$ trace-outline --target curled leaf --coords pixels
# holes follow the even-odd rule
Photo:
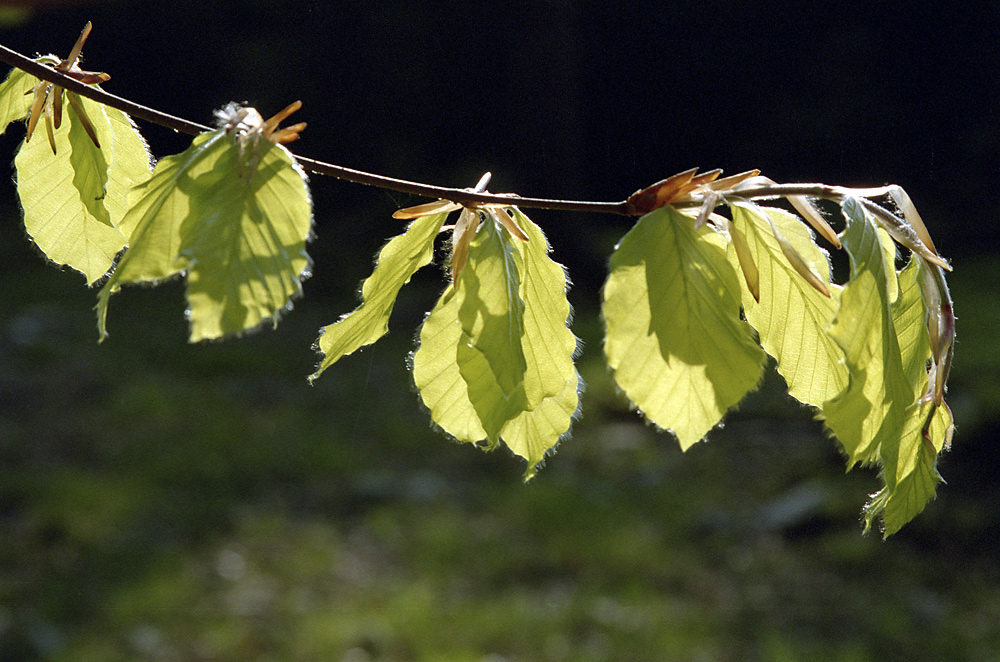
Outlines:
[[[930,264],[918,255],[917,257],[920,268],[920,289],[927,315],[927,326],[931,347],[931,363],[927,398],[932,398],[939,405],[943,403],[945,385],[950,371],[955,335],[955,319],[952,303],[944,277],[939,267]]]
[[[873,216],[878,223],[894,240],[914,253],[921,256],[927,261],[950,272],[951,267],[947,262],[928,247],[923,241],[916,230],[910,223],[884,208],[868,200],[863,200],[862,203]]]

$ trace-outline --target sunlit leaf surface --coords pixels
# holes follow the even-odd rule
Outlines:
[[[822,408],[826,422],[848,452],[850,465],[859,462],[879,464],[885,485],[867,506],[864,513],[869,527],[878,516],[884,517],[885,535],[890,535],[919,513],[933,496],[940,478],[935,467],[937,454],[951,436],[952,422],[948,408],[920,400],[927,387],[926,364],[931,355],[916,261],[897,274],[884,234],[856,200],[848,199],[843,206],[847,224],[842,241],[851,258],[851,278],[842,291],[841,306],[829,333],[844,351],[850,375],[848,388]]]
[[[578,341],[567,327],[572,312],[566,296],[567,280],[563,268],[549,257],[549,245],[540,228],[518,211],[514,209],[514,219],[528,237],[528,242],[515,242],[523,254],[524,273],[520,293],[525,305],[524,314],[523,350],[525,358],[524,389],[529,408],[515,416],[504,426],[501,435],[506,445],[530,463],[525,478],[530,478],[545,455],[570,428],[572,419],[578,408],[580,382],[573,360]]]
[[[937,455],[951,434],[952,422],[948,407],[936,407],[933,402],[916,401],[907,408],[903,425],[885,438],[879,449],[879,460],[883,468],[882,475],[885,485],[865,508],[866,527],[870,527],[877,517],[882,516],[885,536],[891,535],[922,511],[927,501],[935,496],[936,486],[942,480],[936,469]],[[897,335],[903,374],[914,390],[914,398],[925,393],[928,381],[926,367],[932,352],[925,323],[925,309],[919,288],[918,263],[913,259],[898,275],[898,297],[892,308],[893,327]]]
[[[894,265],[888,263],[880,231],[857,202],[851,201],[843,206],[848,225],[841,239],[851,259],[851,277],[841,293],[841,306],[831,325],[829,333],[843,350],[850,375],[848,388],[824,406],[823,413],[829,426],[843,445],[851,463],[878,461],[880,444],[897,439],[906,417],[906,411],[916,398],[915,389],[904,371],[890,295],[898,290]]]
[[[892,535],[924,510],[927,502],[935,496],[937,484],[943,480],[937,470],[936,461],[946,439],[950,439],[954,427],[951,412],[946,406],[935,407],[933,402],[922,402],[912,406],[901,434],[896,462],[895,481],[891,486],[887,481],[880,491],[874,495],[864,510],[866,529],[870,529],[878,518],[882,517],[884,537]]]
[[[433,257],[433,243],[448,213],[441,213],[417,218],[409,227],[405,233],[390,240],[379,254],[373,274],[363,284],[361,293],[363,302],[361,306],[338,321],[324,328],[317,344],[324,357],[312,379],[318,377],[323,371],[342,357],[376,341],[388,332],[388,322],[392,309],[400,290],[420,268],[430,263]]]
[[[518,211],[514,218],[530,239],[526,242],[514,239],[492,219],[486,219],[470,245],[468,261],[454,286],[447,288],[421,329],[420,345],[413,357],[414,380],[436,424],[461,442],[487,441],[491,448],[502,439],[512,451],[528,460],[527,478],[531,476],[547,451],[568,431],[578,400],[578,379],[572,359],[577,342],[566,326],[570,310],[565,294],[566,282],[562,268],[548,258],[548,245],[541,231]]]
[[[604,290],[603,311],[607,326],[605,351],[616,380],[629,398],[649,420],[674,432],[685,450],[700,439],[758,383],[766,356],[755,341],[753,330],[740,317],[740,288],[736,271],[727,259],[724,238],[706,226],[695,231],[692,219],[667,206],[645,215],[621,241],[610,261],[610,274]]]
[[[12,69],[8,76],[0,86],[0,134],[4,133],[9,125],[14,122],[25,119],[32,105],[33,98],[29,93],[34,87],[37,82],[36,78],[19,69]]]
[[[129,247],[99,295],[98,319],[101,336],[106,335],[105,320],[109,296],[124,284],[158,280],[186,273],[191,342],[243,332],[277,316],[301,290],[301,282],[310,263],[304,247],[311,228],[311,203],[304,176],[287,150],[266,140],[242,146],[220,129],[199,135],[185,152],[160,160],[151,179],[137,188],[137,199],[123,221],[124,227],[133,227]]]
[[[807,227],[795,216],[783,210],[736,203],[731,207],[734,224],[745,236],[759,274],[760,299],[759,304],[744,285],[742,301],[747,321],[758,331],[762,347],[777,360],[777,369],[787,382],[790,395],[803,402],[818,407],[841,392],[847,385],[848,374],[840,347],[826,332],[838,309],[840,288],[830,283],[828,256],[815,243]],[[827,285],[831,296],[826,297],[805,281],[788,262],[771,229],[768,218]],[[730,257],[737,265],[735,249],[730,245]]]
[[[150,158],[146,145],[129,118],[120,112],[80,96],[79,100],[101,146],[96,145],[86,131],[74,105],[65,104],[60,127],[53,131],[56,152],[38,129],[32,140],[23,144],[15,159],[18,193],[22,203],[26,231],[45,254],[56,263],[67,265],[83,273],[91,285],[106,274],[117,254],[127,243],[128,231],[122,227],[130,189],[150,177]]]

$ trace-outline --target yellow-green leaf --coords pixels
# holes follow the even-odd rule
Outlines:
[[[37,132],[32,141],[23,144],[15,159],[18,193],[22,203],[26,231],[45,254],[56,263],[67,265],[83,273],[91,285],[106,274],[118,252],[127,244],[127,233],[120,228],[127,209],[130,189],[150,176],[150,159],[145,143],[127,116],[115,109],[110,109],[86,98],[80,98],[80,105],[88,117],[101,146],[96,146],[85,129],[75,105],[65,107],[61,126],[52,133],[56,150]]]
[[[748,289],[744,286],[742,300],[747,321],[758,331],[762,347],[777,360],[777,369],[788,385],[789,394],[802,402],[819,407],[845,389],[849,378],[841,348],[826,332],[839,307],[840,287],[830,283],[829,261],[826,254],[813,240],[811,233],[798,217],[783,210],[739,203],[732,205],[733,223],[744,233],[759,274],[760,300],[756,301]],[[788,261],[772,231],[771,222],[826,284],[831,296],[826,297],[805,281]],[[729,248],[732,260],[736,258],[735,246]]]
[[[126,283],[156,281],[184,272],[187,276],[188,312],[191,342],[244,332],[278,316],[301,291],[301,279],[307,275],[309,260],[304,248],[311,228],[311,203],[304,175],[287,150],[266,140],[240,145],[237,137],[220,129],[199,135],[184,153],[162,159],[149,180],[136,189],[138,198],[122,223],[133,228],[129,247],[100,293],[97,307],[100,336],[106,335],[104,326],[109,296]]]
[[[562,268],[548,257],[549,246],[541,230],[516,209],[513,217],[530,241],[516,241],[491,218],[484,222],[470,246],[468,261],[454,287],[447,288],[421,329],[419,346],[413,357],[413,375],[420,394],[435,423],[458,440],[471,443],[488,439],[492,448],[501,440],[515,453],[529,461],[525,477],[530,478],[545,455],[568,430],[578,404],[578,378],[572,359],[577,341],[566,327],[571,310],[565,296],[566,280]]]
[[[923,510],[929,500],[935,497],[937,484],[943,482],[936,466],[937,457],[944,445],[950,438],[954,427],[951,412],[947,406],[937,406],[933,401],[916,403],[908,413],[906,424],[901,433],[895,481],[891,485],[887,482],[864,508],[865,527],[868,531],[878,518],[882,517],[884,538],[894,534]]]
[[[20,69],[11,69],[7,77],[0,86],[0,134],[4,133],[10,124],[26,118],[33,102],[33,96],[29,93],[37,83],[37,79]]]
[[[525,305],[524,316],[524,352],[526,364],[524,387],[529,408],[517,415],[506,424],[500,434],[510,450],[529,461],[525,479],[531,478],[543,458],[569,430],[579,404],[580,381],[573,360],[578,341],[567,326],[571,315],[571,308],[566,296],[567,280],[563,268],[549,257],[550,246],[540,228],[515,208],[512,217],[528,238],[527,242],[516,242],[523,254],[524,270],[520,293]]]
[[[883,487],[865,507],[866,528],[870,528],[877,517],[882,516],[885,537],[894,533],[923,510],[927,502],[935,496],[936,486],[942,480],[936,469],[937,456],[951,435],[953,425],[950,412],[946,406],[938,406],[931,400],[919,399],[907,408],[904,424],[894,434],[886,436],[879,449],[879,461],[882,465]],[[926,392],[928,381],[926,366],[932,352],[925,322],[925,308],[920,290],[918,261],[914,259],[898,275],[898,297],[892,308],[893,327],[897,335],[903,373],[918,397]]]
[[[616,380],[629,398],[649,420],[674,432],[684,450],[699,440],[758,383],[766,356],[755,341],[752,328],[740,319],[740,287],[736,271],[727,259],[724,237],[707,226],[694,230],[692,219],[667,206],[645,215],[621,241],[611,259],[610,274],[604,289],[603,311],[607,326],[605,351]]]
[[[459,369],[457,358],[457,347],[463,341],[463,330],[457,314],[464,300],[458,290],[449,285],[425,320],[419,334],[419,346],[412,357],[412,373],[421,398],[430,411],[431,419],[445,432],[461,442],[474,443],[486,439],[487,434],[469,397],[469,389]]]
[[[463,271],[456,281],[456,288],[461,291],[463,303],[457,312],[464,336],[457,348],[457,359],[460,372],[469,388],[469,395],[491,443],[496,443],[500,431],[505,424],[528,406],[524,386],[526,366],[522,338],[524,330],[524,303],[520,296],[521,275],[523,270],[522,258],[510,237],[494,220],[488,218],[470,244],[469,261],[475,267]]]
[[[388,332],[388,321],[394,304],[400,290],[420,268],[429,263],[433,257],[433,243],[448,213],[439,214],[417,218],[404,233],[390,240],[381,251],[372,275],[364,282],[361,292],[363,302],[361,306],[338,321],[324,328],[317,344],[324,358],[310,380],[317,378],[323,371],[342,357],[376,341]]]
[[[843,205],[847,226],[841,239],[851,261],[851,277],[841,293],[841,306],[830,327],[829,334],[844,352],[849,378],[847,390],[823,405],[823,414],[827,424],[842,444],[852,465],[858,462],[877,462],[893,455],[890,449],[880,457],[881,444],[897,444],[910,407],[916,399],[915,386],[904,367],[891,296],[899,291],[895,269],[888,259],[880,230],[858,201],[850,197]],[[917,288],[910,288],[911,296],[920,297]]]

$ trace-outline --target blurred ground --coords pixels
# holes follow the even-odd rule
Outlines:
[[[865,17],[815,8],[790,17],[727,13],[721,4],[676,12],[624,8],[614,14],[567,2],[536,3],[520,12],[437,11],[396,2],[334,11],[324,3],[206,3],[150,9],[143,3],[111,2],[42,13],[0,35],[4,44],[26,51],[66,51],[88,17],[96,22],[86,65],[113,72],[109,90],[200,121],[231,98],[251,100],[268,113],[301,96],[311,124],[301,152],[390,174],[460,185],[490,166],[506,190],[609,200],[690,165],[763,168],[778,179],[824,179],[834,184],[901,182],[910,191],[943,252],[954,257],[959,344],[950,397],[960,430],[940,469],[949,482],[919,518],[886,543],[860,534],[860,508],[878,480],[863,469],[845,475],[837,449],[773,377],[703,444],[682,455],[673,439],[641,424],[612,389],[601,359],[597,301],[606,258],[625,222],[536,214],[574,278],[575,331],[586,343],[580,366],[588,385],[582,421],[533,483],[520,484],[521,465],[502,450],[490,455],[448,442],[430,429],[404,368],[413,333],[441,286],[440,273],[430,268],[405,289],[387,338],[306,385],[317,330],[354,306],[354,289],[390,228],[389,212],[411,199],[327,181],[313,182],[317,205],[316,275],[306,283],[306,297],[278,328],[242,340],[195,346],[186,344],[181,284],[125,290],[111,301],[108,342],[97,346],[92,293],[77,276],[45,266],[22,236],[11,186],[5,187],[0,239],[3,276],[0,316],[0,660],[82,660],[993,660],[1000,646],[1000,584],[996,433],[1000,424],[995,294],[1000,260],[991,254],[995,226],[958,221],[994,207],[997,133],[985,107],[996,91],[981,83],[994,52],[976,51],[997,11],[990,5],[949,9],[960,43],[919,12]],[[159,156],[184,147],[183,139],[143,126]],[[1,143],[11,155],[20,133]]]

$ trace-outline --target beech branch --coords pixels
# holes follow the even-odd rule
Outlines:
[[[613,202],[579,201],[521,197],[513,195],[497,195],[468,189],[438,186],[389,177],[294,155],[297,162],[307,171],[356,183],[401,192],[453,201],[462,204],[508,204],[512,206],[570,211],[579,211],[627,215],[625,201]],[[103,104],[117,109],[133,117],[185,134],[196,135],[212,129],[207,126],[165,113],[110,93],[94,85],[88,85],[6,47],[0,44],[0,61],[47,81]]]
[[[612,202],[566,200],[500,195],[468,188],[445,187],[389,177],[292,154],[302,168],[310,172],[360,184],[406,193],[451,201],[463,205],[507,205],[528,208],[601,213],[630,216],[642,214],[629,207],[628,200]],[[165,113],[105,91],[96,85],[87,84],[0,44],[0,61],[49,82],[140,119],[185,134],[196,135],[213,129],[207,126]],[[852,189],[822,184],[785,184],[765,183],[742,188],[734,192],[744,199],[786,198],[790,196],[803,196],[840,200],[849,195],[859,196],[867,208],[890,227],[900,223],[897,217],[866,198],[884,195],[892,188]],[[678,208],[702,206],[704,200],[698,199],[673,203]]]

